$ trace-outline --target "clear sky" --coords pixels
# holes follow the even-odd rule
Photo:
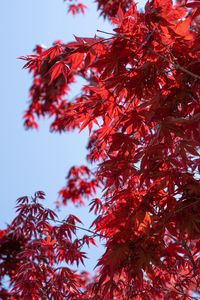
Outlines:
[[[1,0],[1,4],[0,17],[1,21],[0,32],[1,41],[0,54],[1,63],[0,82],[1,91],[0,102],[0,167],[1,209],[0,228],[4,227],[6,222],[10,222],[15,215],[15,200],[19,197],[25,195],[31,195],[38,190],[43,190],[47,196],[46,206],[51,206],[56,199],[58,190],[64,186],[65,182],[65,177],[70,166],[84,164],[86,152],[85,147],[87,143],[87,132],[83,133],[51,134],[48,128],[49,120],[40,120],[40,131],[25,131],[23,127],[22,115],[27,106],[28,96],[28,92],[31,82],[31,75],[22,69],[23,61],[18,60],[17,57],[32,53],[32,50],[36,44],[43,44],[49,47],[53,41],[60,39],[65,42],[73,40],[73,33],[77,36],[94,36],[97,29],[111,31],[110,25],[99,18],[96,10],[96,6],[91,0],[83,1],[89,8],[86,13],[86,16],[79,15],[75,17],[67,15],[66,3],[61,0],[17,0],[13,1]],[[79,215],[87,227],[89,223],[88,210],[86,207]],[[64,207],[62,213],[62,217],[70,213],[77,213],[73,207]],[[99,255],[98,251],[94,250],[92,255],[93,259]],[[79,86],[77,86],[74,92],[77,93]]]

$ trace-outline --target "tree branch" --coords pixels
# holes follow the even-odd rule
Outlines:
[[[200,80],[200,76],[190,71],[179,65],[179,64],[172,61],[167,58],[161,54],[150,48],[145,45],[146,42],[142,44],[141,43],[136,41],[132,39],[122,35],[118,35],[104,31],[100,30],[98,30],[96,31],[102,33],[106,34],[111,35],[117,38],[120,38],[128,40],[136,44],[141,45],[146,48],[152,53],[156,55],[174,66],[176,70],[180,70],[188,75],[189,75],[196,79],[196,80]]]

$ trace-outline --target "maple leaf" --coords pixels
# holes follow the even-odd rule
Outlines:
[[[51,68],[48,72],[51,76],[49,84],[50,84],[56,79],[57,79],[58,76],[63,75],[66,81],[68,80],[68,76],[69,68],[65,63],[66,62],[59,61],[61,62],[58,62],[53,66]]]
[[[52,246],[56,244],[56,240],[52,240],[50,236],[46,236],[48,237],[44,240],[41,240],[42,244],[46,246]]]

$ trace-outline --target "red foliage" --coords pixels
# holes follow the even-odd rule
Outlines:
[[[85,204],[83,199],[84,197],[88,198],[95,194],[98,183],[96,178],[91,178],[92,176],[92,172],[85,166],[81,166],[79,167],[72,167],[70,170],[66,179],[67,179],[66,187],[62,189],[59,191],[59,195],[61,198],[61,202],[65,205],[70,201],[77,205],[81,205]],[[59,206],[59,202],[57,202],[58,207]]]
[[[65,205],[70,200],[76,204],[83,204],[83,197],[92,197],[98,187],[102,187],[103,191],[101,199],[96,198],[91,201],[89,209],[97,215],[90,230],[80,226],[80,220],[72,215],[63,221],[58,221],[54,212],[43,207],[37,200],[44,197],[42,192],[36,193],[32,200],[25,197],[19,199],[17,209],[18,215],[6,231],[1,231],[0,244],[0,255],[2,287],[1,294],[2,299],[82,299],[86,300],[111,299],[137,300],[164,299],[191,299],[195,297],[192,293],[200,290],[200,156],[200,97],[199,88],[200,74],[199,1],[179,1],[175,4],[170,1],[153,0],[147,2],[144,12],[139,12],[133,1],[97,1],[100,13],[109,18],[115,27],[112,33],[101,32],[101,36],[91,38],[75,37],[75,41],[67,44],[57,41],[47,50],[37,45],[34,54],[22,58],[28,61],[25,66],[33,75],[33,84],[30,90],[30,104],[24,116],[26,129],[37,127],[37,117],[47,115],[54,118],[51,125],[51,131],[63,132],[77,128],[81,130],[88,127],[90,135],[88,146],[88,162],[98,164],[95,172],[91,172],[87,167],[72,168],[67,177],[66,187],[59,192],[62,201]],[[72,270],[70,265],[84,263],[85,253],[81,250],[84,244],[95,244],[94,237],[98,237],[105,245],[105,252],[98,262],[98,271],[94,279],[86,273],[79,273]],[[82,89],[80,95],[72,100],[68,98],[71,85],[80,75],[88,82]],[[5,276],[9,276],[11,287],[6,289],[2,282]],[[81,238],[76,237],[76,229],[84,230],[88,233]]]
[[[84,14],[85,10],[87,7],[87,6],[81,3],[77,3],[77,0],[63,0],[69,2],[68,7],[68,13],[72,13],[74,15],[80,13]],[[72,2],[74,3],[71,3]]]

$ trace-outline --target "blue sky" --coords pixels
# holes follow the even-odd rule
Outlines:
[[[96,5],[91,1],[83,1],[89,6],[85,16],[80,15],[73,17],[67,14],[66,4],[61,0],[24,0],[14,1],[2,0],[0,13],[1,23],[0,31],[1,41],[0,53],[1,61],[0,84],[1,82],[0,113],[0,138],[1,142],[0,151],[0,163],[1,209],[0,228],[4,227],[6,222],[10,222],[15,215],[15,200],[19,197],[25,195],[31,195],[38,190],[44,190],[47,196],[46,205],[51,207],[57,196],[57,191],[65,185],[65,177],[70,166],[84,164],[85,160],[87,139],[87,132],[64,134],[62,135],[49,133],[48,120],[40,121],[40,131],[24,131],[22,118],[23,112],[27,106],[28,96],[28,90],[31,84],[31,75],[22,69],[23,61],[18,60],[17,57],[32,53],[32,50],[36,44],[43,44],[49,47],[53,41],[60,39],[66,42],[74,39],[72,35],[89,37],[94,35],[97,29],[111,31],[110,25],[99,18],[96,9]],[[84,222],[87,228],[89,224],[88,209],[86,208],[78,214]],[[73,207],[65,207],[62,211],[62,217],[70,213],[78,213]],[[93,261],[98,255],[98,251],[95,250],[92,255]],[[79,84],[74,89],[75,94],[78,92]]]
[[[74,39],[73,34],[80,36],[93,36],[97,29],[106,29],[110,30],[109,25],[98,19],[95,9],[96,5],[90,4],[86,17],[81,15],[74,17],[67,15],[66,3],[61,0],[52,1],[46,0],[23,0],[10,2],[5,0],[1,6],[1,68],[0,76],[1,88],[1,107],[0,114],[1,130],[0,135],[1,143],[1,194],[2,202],[1,224],[6,221],[10,221],[14,214],[13,208],[15,204],[15,199],[23,195],[31,195],[37,190],[42,190],[46,191],[48,202],[53,203],[57,196],[57,192],[65,183],[65,176],[70,166],[84,163],[84,158],[86,154],[85,147],[87,143],[87,132],[81,134],[75,133],[59,135],[49,133],[48,120],[40,120],[40,131],[25,131],[23,127],[22,115],[27,106],[28,96],[28,92],[31,82],[31,75],[26,70],[22,70],[23,61],[16,59],[20,56],[32,53],[32,50],[36,44],[43,44],[49,47],[53,41],[60,39],[64,41],[69,41]],[[74,93],[77,93],[79,86],[74,89]]]

